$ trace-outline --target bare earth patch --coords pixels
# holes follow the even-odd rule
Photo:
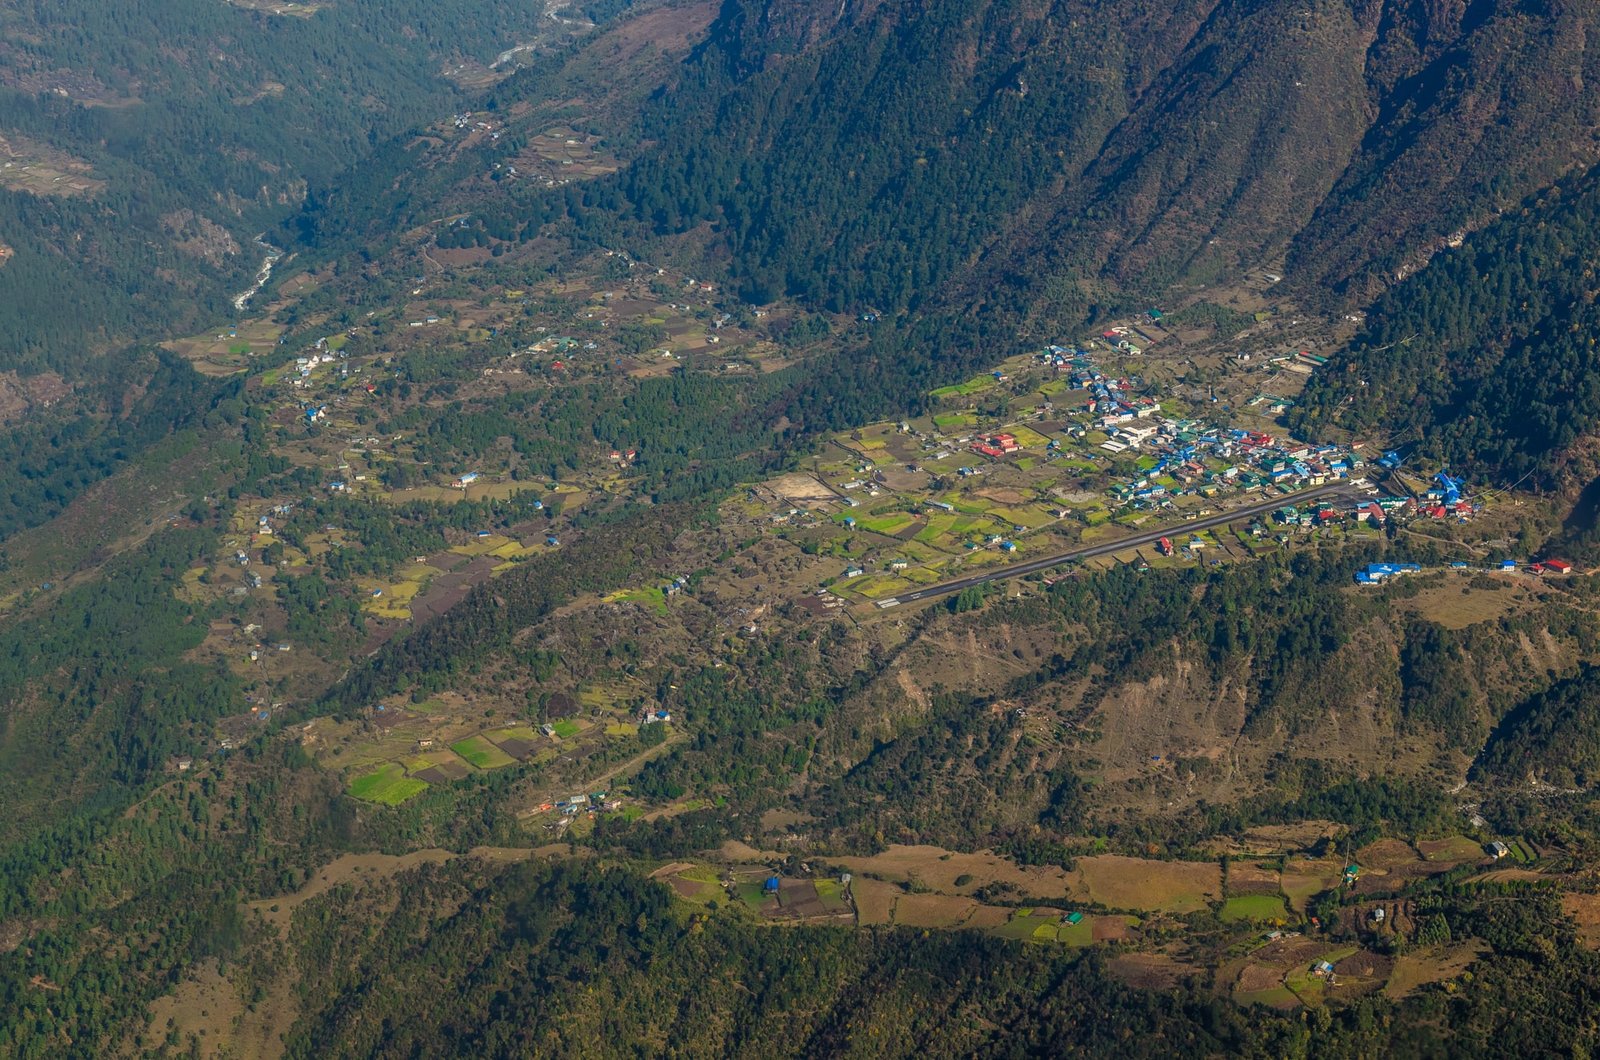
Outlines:
[[[1204,909],[1208,902],[1218,900],[1222,893],[1221,866],[1214,863],[1153,861],[1117,855],[1101,855],[1079,859],[1077,870],[1093,900],[1109,907],[1147,911],[1189,912]]]
[[[1591,949],[1600,948],[1600,894],[1588,894],[1566,893],[1561,896],[1561,904],[1564,913],[1577,924],[1579,940]]]
[[[968,892],[990,883],[1005,883],[1030,896],[1042,898],[1079,897],[1077,882],[1059,867],[1022,866],[990,852],[956,853],[933,846],[892,845],[886,852],[874,856],[832,859],[857,874],[871,872],[893,880],[915,881],[931,889],[948,893]],[[973,877],[959,886],[954,881],[963,876]]]

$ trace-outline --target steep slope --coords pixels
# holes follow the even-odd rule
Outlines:
[[[113,6],[70,0],[10,4],[0,17],[0,241],[16,252],[0,269],[0,338],[8,366],[70,368],[117,341],[195,327],[230,311],[227,296],[246,285],[261,258],[250,237],[297,207],[307,183],[325,181],[390,136],[501,77],[490,65],[510,49],[569,33],[538,4],[444,2],[384,4],[237,5],[201,0],[138,0]]]
[[[1600,669],[1588,668],[1522,703],[1501,722],[1474,766],[1488,776],[1516,784],[1533,778],[1558,787],[1591,787],[1600,776],[1600,740],[1596,736],[1596,724],[1600,719]]]
[[[1435,251],[1451,233],[1471,229],[1595,157],[1596,53],[1590,42],[1600,16],[1584,5],[1330,0],[1297,7],[1235,0],[1195,0],[1159,7],[1128,0],[1069,0],[1046,6],[1003,0],[959,0],[929,8],[892,3],[858,5],[734,0],[722,7],[702,46],[642,79],[623,66],[620,77],[662,87],[643,111],[601,117],[632,163],[616,176],[550,197],[510,196],[521,216],[547,220],[564,213],[583,231],[669,249],[725,271],[757,301],[787,293],[831,309],[924,310],[942,305],[1022,308],[1044,320],[1078,319],[1105,301],[1166,295],[1177,285],[1218,282],[1265,261],[1282,261],[1302,295],[1364,300]],[[435,215],[456,192],[434,187]],[[413,217],[421,208],[409,183],[403,199]],[[325,209],[318,224],[338,227]]]
[[[1575,445],[1600,422],[1600,368],[1591,337],[1600,322],[1594,303],[1596,288],[1591,262],[1600,248],[1600,180],[1586,175],[1549,192],[1433,260],[1429,266],[1374,304],[1368,323],[1328,372],[1312,381],[1297,418],[1307,430],[1337,426],[1360,432],[1386,431],[1391,438],[1417,442],[1446,459],[1511,481],[1531,474],[1539,485],[1555,487],[1566,481]]]
[[[1342,285],[1355,297],[1368,297],[1399,276],[1416,268],[1455,234],[1482,226],[1500,212],[1515,208],[1527,194],[1600,157],[1597,120],[1600,115],[1600,60],[1595,9],[1582,3],[1428,2],[1386,4],[1375,20],[1377,34],[1368,56],[1369,105],[1374,120],[1347,169],[1291,251],[1288,265],[1308,283]]]

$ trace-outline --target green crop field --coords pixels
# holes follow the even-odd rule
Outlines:
[[[920,543],[931,545],[937,545],[941,543],[939,539],[945,537],[959,521],[958,517],[950,514],[943,514],[929,517],[928,523],[915,535],[914,540]]]
[[[863,518],[858,520],[858,528],[890,536],[898,533],[903,530],[914,521],[913,517],[908,513],[899,512],[879,516]]]
[[[820,902],[830,911],[839,911],[846,907],[841,885],[837,880],[824,878],[814,881],[814,887]]]
[[[1035,529],[1049,524],[1054,518],[1040,509],[1020,507],[997,507],[990,510],[992,516],[1003,521],[1008,525],[1022,526],[1029,529]]]
[[[763,892],[763,883],[751,882],[743,882],[736,885],[736,892],[740,900],[751,909],[759,910],[771,904],[773,900]]]
[[[582,727],[579,723],[570,719],[564,719],[552,723],[552,727],[556,735],[563,739],[569,739],[579,733]]]
[[[1288,915],[1283,899],[1276,895],[1245,895],[1229,898],[1224,902],[1218,917],[1225,921],[1242,921],[1246,920],[1269,921],[1284,921]]]
[[[355,798],[384,805],[397,805],[427,789],[429,785],[424,781],[406,776],[404,767],[400,764],[391,762],[353,779],[349,784],[348,793]]]
[[[1023,940],[1058,941],[1059,916],[1054,914],[1035,914],[1031,910],[1021,909],[1004,925],[994,932],[1002,937]]]
[[[516,761],[482,735],[467,738],[451,745],[452,750],[478,769],[486,770],[512,765]]]
[[[1079,947],[1091,946],[1094,942],[1094,917],[1085,917],[1075,924],[1063,923],[1057,925],[1056,934],[1057,940],[1070,946]]]
[[[608,602],[633,602],[664,616],[667,612],[664,590],[657,587],[629,590],[623,590],[609,594],[604,599]]]
[[[957,511],[964,514],[981,516],[986,514],[988,510],[988,505],[982,502],[962,499],[959,495],[951,493],[942,498],[946,503],[950,503]]]

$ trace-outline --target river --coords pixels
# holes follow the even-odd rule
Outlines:
[[[265,251],[265,255],[252,286],[235,296],[232,301],[236,310],[243,311],[251,299],[263,288],[270,278],[275,264],[281,259],[283,251],[266,242],[262,236],[257,236],[254,242]]]

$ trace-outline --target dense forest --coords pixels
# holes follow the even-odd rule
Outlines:
[[[1530,476],[1540,485],[1555,486],[1571,445],[1593,429],[1600,414],[1595,351],[1592,261],[1600,238],[1600,181],[1585,175],[1533,198],[1457,248],[1443,251],[1427,267],[1376,302],[1364,330],[1328,373],[1313,380],[1294,422],[1310,430],[1333,425],[1360,432],[1383,430],[1397,441],[1419,442],[1434,455],[1509,483]]]
[[[422,871],[389,895],[345,892],[297,927],[294,943],[302,965],[316,972],[302,993],[312,1012],[290,1044],[290,1056],[481,1054],[625,1055],[640,1047],[683,1055],[912,1056],[1148,1055],[1153,1042],[1203,1055],[1280,1057],[1373,1055],[1494,1056],[1516,1048],[1538,1055],[1592,1047],[1595,1032],[1581,1016],[1591,994],[1595,955],[1576,946],[1551,896],[1490,886],[1439,893],[1429,907],[1459,931],[1497,940],[1506,953],[1484,964],[1470,991],[1395,1003],[1378,994],[1312,1017],[1235,1008],[1183,986],[1162,994],[1132,990],[1108,980],[1096,956],[1064,957],[967,933],[754,930],[722,916],[686,915],[673,907],[666,887],[621,872],[581,865],[520,866],[485,880],[455,867]],[[461,911],[440,921],[434,911],[442,906]],[[377,918],[378,902],[398,902]]]

